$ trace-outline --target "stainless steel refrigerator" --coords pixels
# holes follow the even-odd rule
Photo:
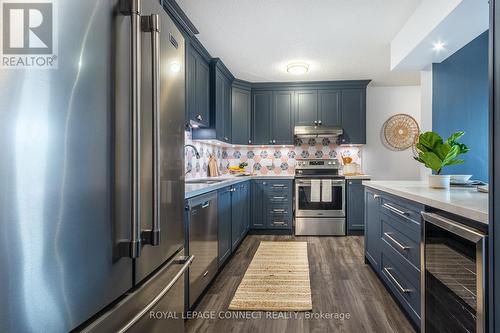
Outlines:
[[[89,331],[183,331],[183,320],[173,318],[180,315],[184,304],[184,273],[192,260],[183,256],[184,173],[183,166],[185,83],[184,60],[185,56],[184,39],[158,0],[84,0],[53,0],[53,37],[57,44],[58,68],[0,68],[0,332],[66,332],[74,329]],[[150,318],[150,311],[168,311],[170,318]]]

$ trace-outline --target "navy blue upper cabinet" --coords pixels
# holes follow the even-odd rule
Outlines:
[[[294,91],[273,91],[273,103],[271,113],[271,134],[272,144],[293,144],[294,111]]]
[[[232,124],[231,117],[231,111],[232,105],[231,101],[232,97],[232,82],[234,78],[227,68],[224,65],[220,59],[214,58],[211,62],[211,97],[211,117],[213,118],[211,122],[211,127],[215,128],[215,139],[225,142],[231,142],[231,128]]]
[[[361,89],[348,89],[342,90],[342,98],[341,102],[342,114],[342,126],[344,133],[340,143],[347,144],[366,144],[366,88]]]
[[[295,125],[306,126],[313,126],[317,124],[318,118],[318,90],[305,90],[303,91],[296,91],[296,104]]]
[[[318,90],[318,100],[319,104],[318,111],[318,124],[326,126],[342,126],[341,103],[341,90]]]
[[[186,55],[186,115],[187,121],[193,120],[202,126],[208,127],[210,124],[210,110],[209,91],[210,87],[209,72],[209,63],[196,48],[196,44],[186,41],[186,46],[187,50]]]
[[[251,90],[250,85],[238,80],[233,81],[232,96],[232,143],[245,145],[252,143],[251,136]]]
[[[270,138],[271,126],[270,122],[271,118],[272,102],[272,91],[259,91],[255,92],[252,92],[252,140],[253,144],[272,144],[272,139]]]

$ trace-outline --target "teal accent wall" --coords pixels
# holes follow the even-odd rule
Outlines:
[[[464,165],[450,166],[443,169],[443,174],[472,174],[474,179],[488,181],[488,114],[489,92],[488,65],[488,30],[441,63],[433,65],[433,111],[432,118],[434,131],[446,138],[452,133],[461,130],[467,132],[461,140],[470,147],[470,151],[461,157],[466,161]]]

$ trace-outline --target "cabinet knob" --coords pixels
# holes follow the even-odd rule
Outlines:
[[[265,182],[261,183],[264,185],[267,185],[267,183]]]
[[[248,140],[248,143],[251,144],[252,142],[252,140]]]
[[[228,137],[224,137],[224,140],[227,141],[228,141]]]
[[[196,118],[198,121],[202,121],[203,119],[203,118],[199,113],[196,117]]]
[[[277,143],[276,142],[276,140],[273,140],[273,144]]]
[[[322,125],[322,121],[320,119],[318,122],[319,125]]]
[[[318,121],[314,121],[314,125],[317,125],[318,123]]]
[[[351,181],[349,181],[349,184],[352,185],[354,183]]]

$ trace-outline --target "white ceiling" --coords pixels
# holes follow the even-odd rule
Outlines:
[[[254,82],[365,79],[373,79],[372,85],[419,85],[419,71],[390,71],[390,43],[422,0],[176,0],[200,32],[199,39],[212,56],[220,58],[237,78]],[[309,74],[294,76],[286,72],[286,64],[295,61],[306,61],[310,66]]]

